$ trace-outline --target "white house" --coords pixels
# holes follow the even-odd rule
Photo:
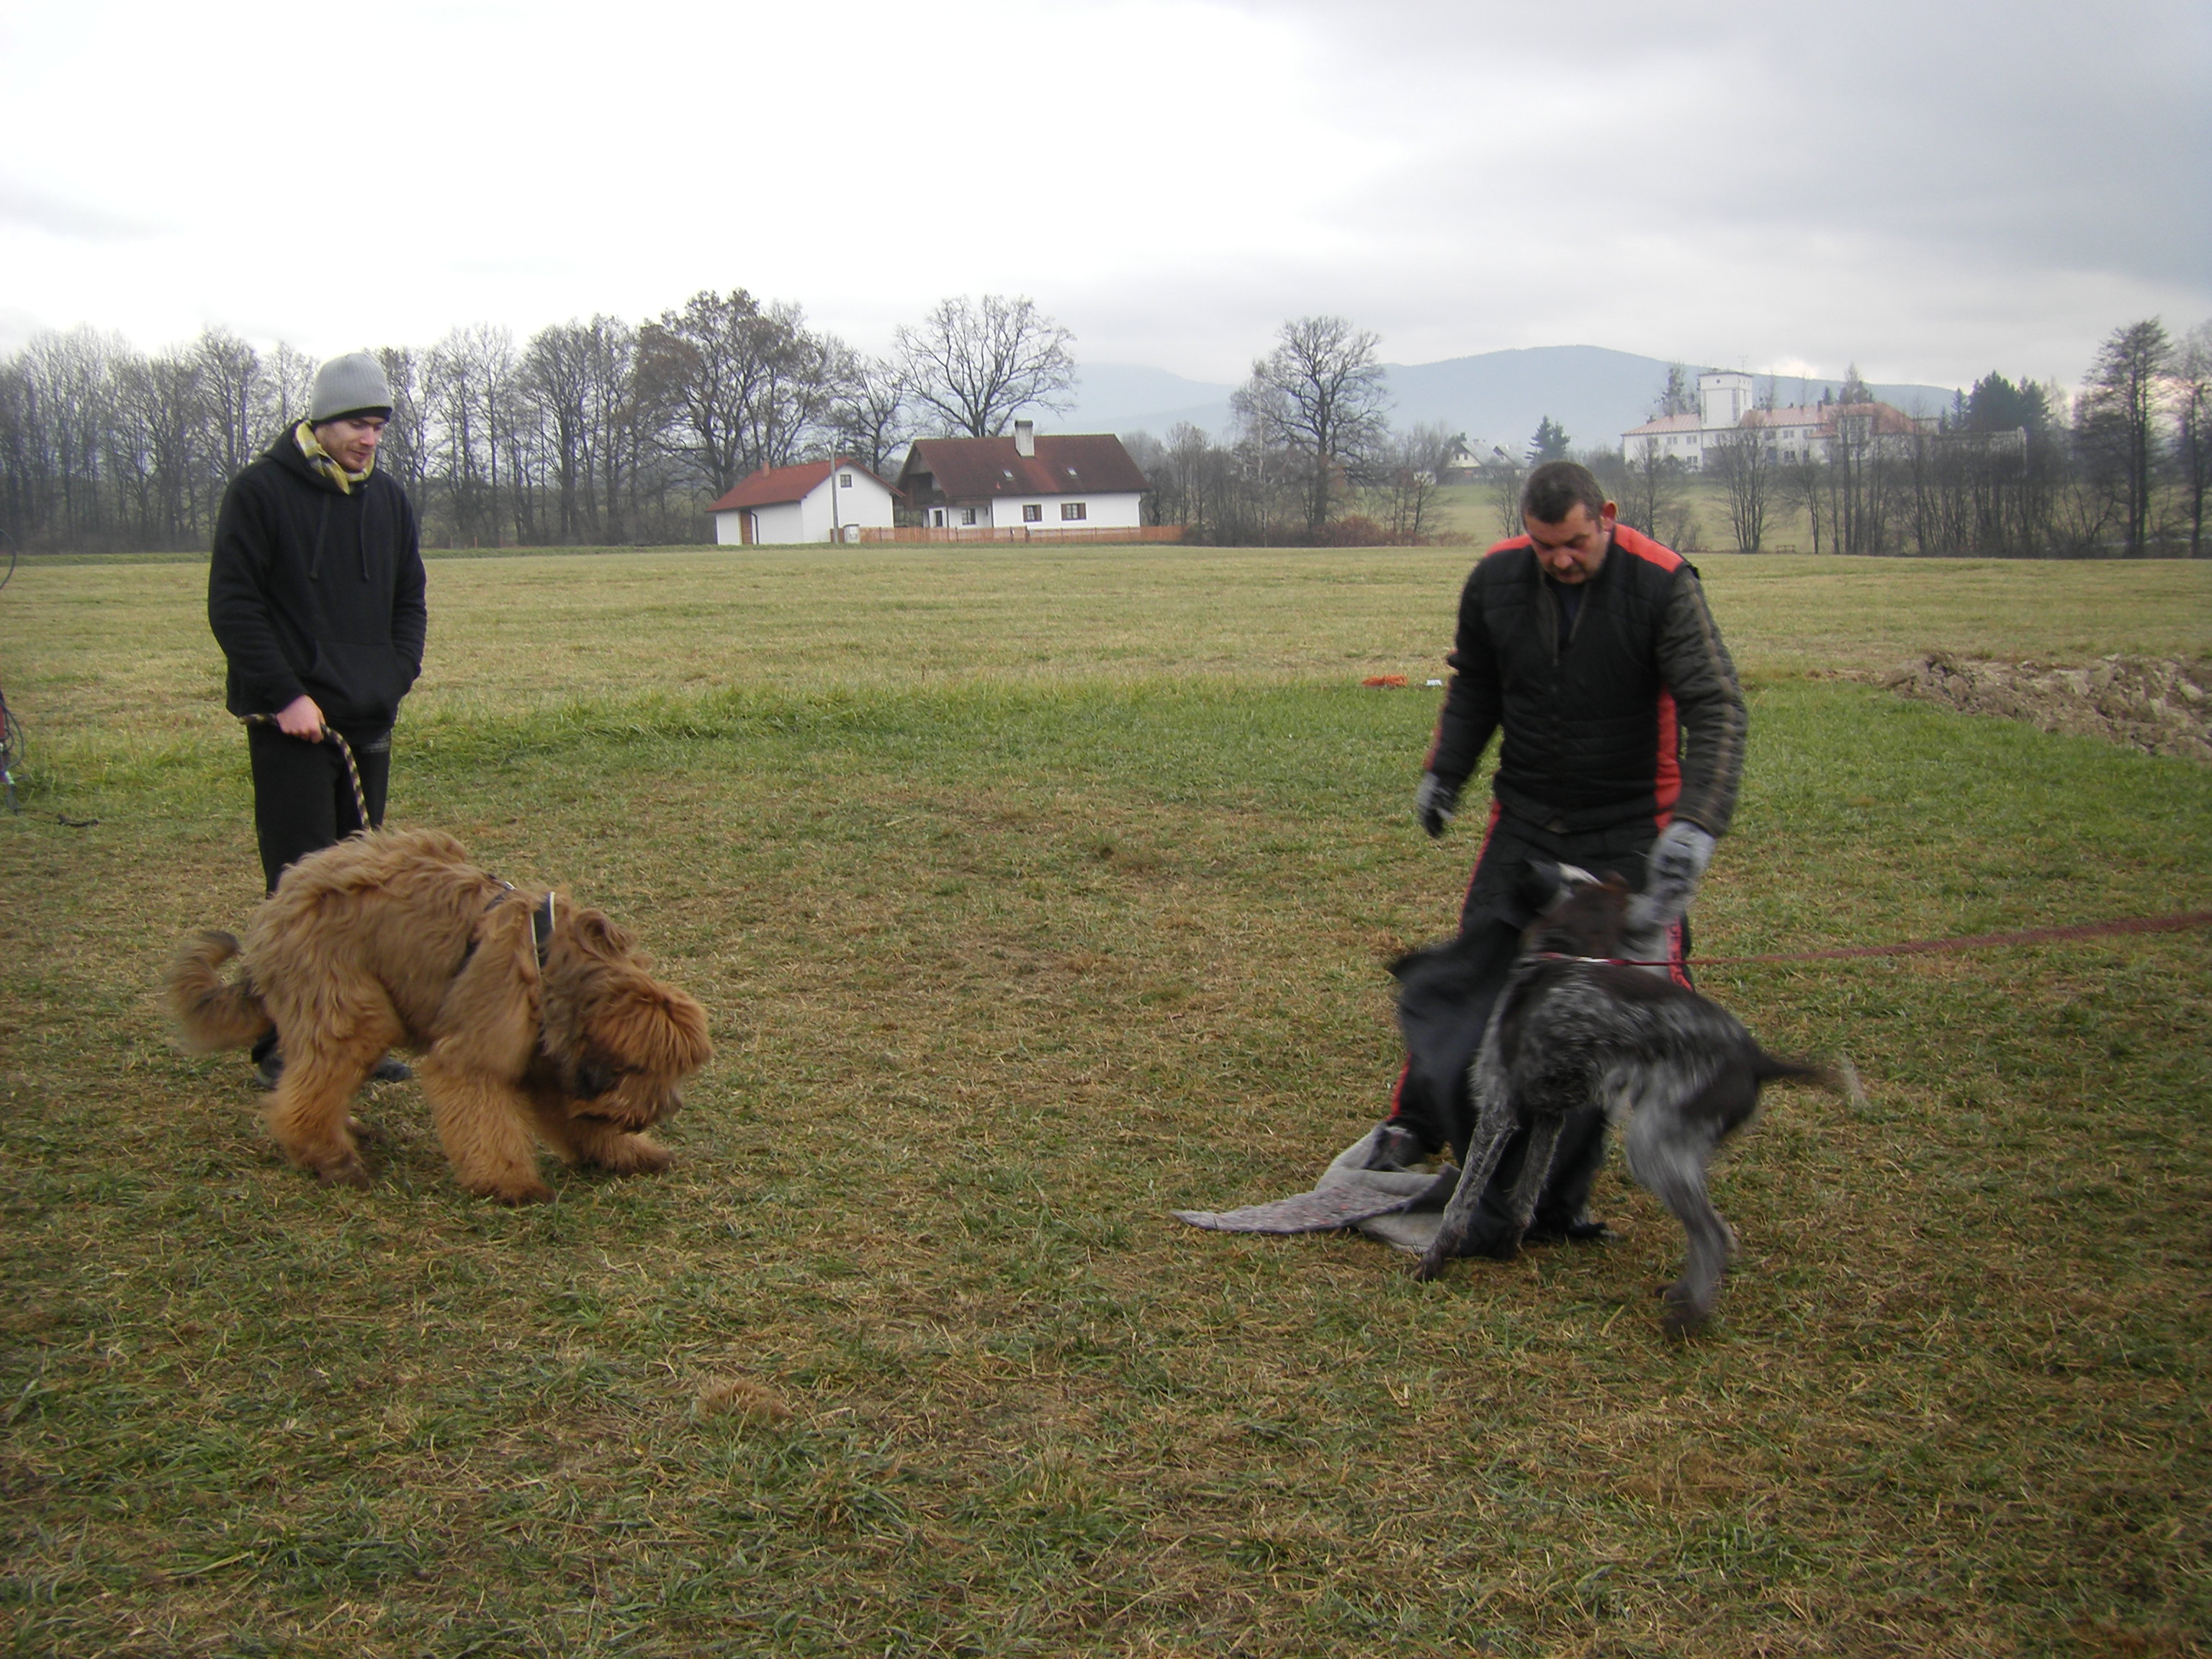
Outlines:
[[[1698,411],[1650,420],[1622,434],[1622,454],[1632,465],[1654,454],[1697,471],[1705,464],[1715,441],[1737,433],[1747,417],[1760,430],[1774,459],[1783,462],[1826,458],[1839,434],[1854,444],[1884,446],[1933,427],[1885,404],[1802,405],[1761,410],[1755,406],[1753,376],[1741,372],[1709,372],[1698,377]]]
[[[1036,435],[1033,422],[1024,420],[1007,437],[918,440],[910,447],[897,485],[908,504],[920,510],[927,529],[998,531],[1036,535],[1135,528],[1141,525],[1140,504],[1149,482],[1115,434]]]
[[[861,528],[890,528],[896,491],[873,473],[856,462],[841,459],[834,462],[823,460],[757,471],[711,505],[718,544],[751,545],[858,539]]]

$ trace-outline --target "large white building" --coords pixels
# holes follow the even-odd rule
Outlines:
[[[1632,466],[1655,454],[1662,460],[1674,459],[1691,471],[1703,468],[1717,441],[1733,436],[1748,422],[1762,433],[1772,459],[1783,462],[1825,458],[1839,434],[1856,443],[1909,437],[1927,426],[1887,404],[1826,404],[1761,409],[1755,405],[1753,377],[1745,372],[1703,373],[1698,379],[1698,411],[1654,419],[1621,434],[1622,454]]]
[[[811,462],[757,471],[711,505],[718,544],[752,545],[859,539],[861,529],[891,527],[895,491],[872,472],[850,459]]]

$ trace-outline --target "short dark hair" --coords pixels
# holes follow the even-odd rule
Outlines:
[[[1519,501],[1524,517],[1549,526],[1565,521],[1577,504],[1585,507],[1593,521],[1601,517],[1607,500],[1602,488],[1589,468],[1571,461],[1557,460],[1544,463],[1534,469],[1527,479]]]

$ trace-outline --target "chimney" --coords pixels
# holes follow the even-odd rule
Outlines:
[[[1030,420],[1017,420],[1014,423],[1014,441],[1018,455],[1025,459],[1033,458],[1036,453],[1035,440],[1035,422]]]

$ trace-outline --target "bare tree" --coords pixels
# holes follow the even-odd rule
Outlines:
[[[267,360],[276,422],[281,428],[289,428],[310,413],[313,379],[319,364],[281,339]]]
[[[1649,437],[1631,441],[1623,459],[1627,483],[1622,494],[1621,514],[1632,526],[1663,540],[1662,523],[1674,515],[1682,501],[1686,489],[1685,468],[1678,458],[1666,454],[1656,441]]]
[[[741,288],[726,296],[705,290],[639,331],[640,393],[669,410],[685,452],[705,489],[718,496],[757,467],[785,465],[797,459],[808,437],[829,413],[831,357],[828,343],[805,331],[800,309],[789,302],[763,306]]]
[[[1494,447],[1482,467],[1482,479],[1495,513],[1499,533],[1508,538],[1525,532],[1520,497],[1530,468],[1523,457],[1510,454],[1500,447]]]
[[[680,311],[668,311],[640,331],[640,370],[653,396],[669,408],[683,434],[684,444],[706,492],[718,496],[735,485],[749,471],[748,411],[761,378],[751,324],[759,318],[760,306],[747,291],[738,288],[726,296],[707,289],[693,296]]]
[[[410,347],[380,347],[375,353],[393,397],[392,411],[380,447],[378,465],[398,482],[413,500],[420,501],[427,476],[428,459],[425,420],[422,354]]]
[[[1417,426],[1406,432],[1388,434],[1369,466],[1370,479],[1363,493],[1364,508],[1378,520],[1393,543],[1419,544],[1431,530],[1437,503],[1441,459],[1457,441],[1458,434],[1443,426]]]
[[[1784,463],[1778,474],[1778,496],[1784,505],[1805,512],[1809,524],[1814,554],[1821,552],[1822,530],[1827,520],[1828,495],[1824,465],[1808,445],[1800,458]]]
[[[1273,350],[1255,362],[1251,380],[1235,396],[1232,407],[1261,442],[1288,450],[1304,464],[1306,529],[1317,533],[1326,526],[1344,486],[1387,433],[1388,395],[1382,368],[1376,359],[1379,337],[1339,317],[1318,315],[1285,322]]]
[[[908,398],[950,434],[981,437],[1002,435],[1020,410],[1032,406],[1058,411],[1072,407],[1077,370],[1069,349],[1075,339],[1072,332],[1037,311],[1030,299],[987,295],[975,301],[963,295],[941,301],[920,326],[898,328],[894,337]]]
[[[2145,552],[2149,537],[2153,481],[2158,459],[2159,416],[2170,388],[2175,356],[2172,343],[2159,319],[2152,319],[2118,329],[2106,340],[2091,369],[2077,417],[2078,437],[2096,471],[2113,483],[2122,504],[2124,552],[2133,556]]]
[[[1762,411],[1748,410],[1737,428],[1711,441],[1706,470],[1716,475],[1726,495],[1730,526],[1741,552],[1760,552],[1775,491],[1777,462],[1771,437],[1765,429]]]
[[[891,461],[903,451],[915,434],[904,367],[890,360],[860,355],[838,343],[832,349],[833,393],[828,418],[834,447],[860,461],[880,476],[888,476]]]
[[[2203,557],[2205,507],[2209,483],[2212,485],[2212,319],[2193,329],[2180,343],[2174,377],[2176,428],[2174,448],[2175,468],[2190,525],[2190,557]]]
[[[423,370],[424,403],[431,436],[430,451],[439,466],[455,538],[476,544],[501,544],[511,505],[520,516],[523,481],[514,475],[521,459],[517,427],[517,361],[511,334],[504,327],[480,325],[451,331],[427,356]],[[517,522],[518,535],[526,538],[527,524]]]
[[[226,329],[205,328],[193,348],[201,369],[201,383],[210,428],[213,461],[227,479],[241,472],[272,435],[266,428],[272,423],[271,383],[255,347]]]

